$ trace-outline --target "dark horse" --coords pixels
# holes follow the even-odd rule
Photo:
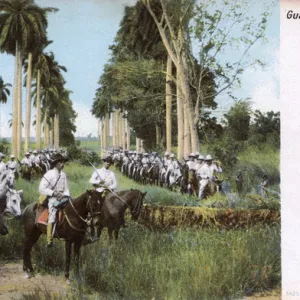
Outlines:
[[[216,192],[221,191],[220,188],[220,184],[223,182],[217,179],[215,180],[209,180],[209,181],[204,190],[203,200],[214,195]]]
[[[74,243],[74,253],[76,273],[78,276],[79,272],[79,253],[86,230],[88,222],[87,217],[90,215],[92,223],[96,225],[99,221],[101,207],[100,196],[100,192],[94,191],[87,191],[75,199],[69,201],[63,210],[63,214],[62,221],[57,226],[55,236],[53,237],[65,239],[65,252],[66,256],[65,269],[65,276],[68,281],[69,277],[69,271],[71,259],[71,248]],[[31,261],[31,255],[30,255],[32,247],[38,240],[42,233],[46,234],[46,225],[36,223],[36,217],[37,203],[36,202],[27,206],[24,210],[23,217],[24,231],[25,235],[23,255],[23,269],[25,273],[25,277],[30,277],[31,273],[33,273],[33,269]]]
[[[0,214],[0,235],[4,235],[8,234],[8,230],[4,222],[3,214]]]
[[[101,209],[101,216],[97,233],[97,237],[99,238],[104,227],[107,227],[110,240],[112,240],[114,232],[115,239],[118,239],[118,234],[121,226],[125,224],[124,214],[127,208],[129,208],[133,220],[137,220],[141,208],[143,204],[143,199],[147,192],[143,193],[138,190],[134,190],[130,189],[132,190],[127,190],[116,193],[110,193],[106,196]]]

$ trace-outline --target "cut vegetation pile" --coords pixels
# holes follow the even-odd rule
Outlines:
[[[280,211],[263,209],[261,210],[243,210],[221,209],[197,207],[162,206],[152,206],[147,204],[143,206],[139,219],[139,222],[152,229],[168,229],[174,227],[210,227],[212,226],[227,229],[248,227],[259,223],[264,224],[280,223]]]

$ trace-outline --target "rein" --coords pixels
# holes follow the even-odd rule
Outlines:
[[[82,221],[88,226],[92,225],[91,224],[91,220],[94,215],[101,214],[101,212],[97,212],[93,213],[92,209],[93,208],[89,207],[90,213],[89,218],[85,219],[81,216],[80,215],[75,208],[70,197],[69,198],[69,202],[74,211],[81,221]],[[81,232],[85,232],[85,229],[79,229],[74,226],[71,222],[67,215],[67,214],[64,209],[63,212],[63,213],[67,221],[71,228],[77,231]],[[90,206],[90,202],[91,196],[88,197],[87,205]]]
[[[141,205],[141,192],[139,192],[139,197],[133,210],[132,209],[132,214],[136,214],[140,209]],[[125,200],[124,200],[120,197],[112,190],[108,188],[105,188],[108,190],[113,194],[121,201],[129,208],[131,208]],[[138,205],[138,210],[137,208]]]

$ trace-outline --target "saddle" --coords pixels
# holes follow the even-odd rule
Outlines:
[[[48,217],[49,213],[48,208],[43,205],[39,204],[37,205],[36,214],[36,221],[35,219],[36,224],[48,225]],[[61,224],[62,222],[62,211],[60,210],[58,210],[57,213],[56,221],[57,225]]]

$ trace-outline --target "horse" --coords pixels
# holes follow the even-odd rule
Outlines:
[[[133,220],[137,220],[140,213],[141,208],[143,204],[143,199],[148,192],[143,193],[139,190],[135,190],[131,189],[132,190],[119,191],[121,192],[107,194],[102,205],[101,212],[101,216],[98,228],[97,229],[97,238],[99,239],[102,231],[104,227],[108,227],[108,233],[110,241],[112,241],[114,233],[115,240],[117,240],[120,228],[125,224],[124,214],[127,208],[129,208]]]
[[[80,250],[88,224],[91,220],[93,225],[98,225],[101,208],[101,194],[95,190],[88,190],[75,199],[69,199],[65,207],[62,211],[63,216],[61,222],[57,223],[56,230],[54,234],[54,238],[65,239],[65,253],[66,257],[65,264],[65,278],[69,284],[69,275],[72,247],[74,243],[75,273],[78,277],[79,273],[79,258]],[[27,206],[24,210],[23,214],[24,236],[25,236],[23,254],[23,269],[25,273],[25,278],[30,278],[33,272],[34,272],[31,261],[31,250],[33,246],[38,240],[41,234],[46,234],[46,230],[47,224],[41,224],[36,222],[36,214],[38,203],[34,202]],[[86,218],[89,216],[90,219]]]
[[[151,185],[154,184],[154,185],[158,185],[159,183],[159,174],[160,168],[158,164],[156,163],[152,164],[152,166],[149,171],[149,180]]]
[[[168,187],[171,191],[173,187],[174,186],[180,183],[181,177],[182,179],[182,174],[180,169],[178,168],[176,169],[174,169],[170,170],[170,174],[168,180],[169,182]]]
[[[217,180],[209,180],[208,184],[205,186],[203,194],[203,199],[205,199],[212,196],[217,192],[219,191],[219,187],[221,182]]]
[[[10,169],[3,171],[0,177],[0,187],[3,184],[7,184],[9,188],[13,188],[14,186],[14,182],[15,176],[14,171],[13,171]]]
[[[4,235],[8,234],[8,230],[4,222],[3,214],[0,214],[0,235]]]
[[[188,173],[188,182],[189,186],[188,188],[188,192],[190,195],[194,195],[197,196],[198,194],[199,189],[198,182],[195,169],[194,171],[192,168]]]
[[[13,174],[14,173],[9,170],[4,173],[6,174],[1,174],[1,178],[2,180],[0,183],[0,213],[9,213],[15,217],[20,218],[22,214],[20,206],[22,193],[23,193],[23,190],[16,191],[16,190],[10,188],[10,187],[13,183]]]
[[[32,176],[32,167],[28,167],[26,164],[22,164],[24,165],[21,165],[20,170],[21,178],[23,178],[25,180],[30,181]]]

